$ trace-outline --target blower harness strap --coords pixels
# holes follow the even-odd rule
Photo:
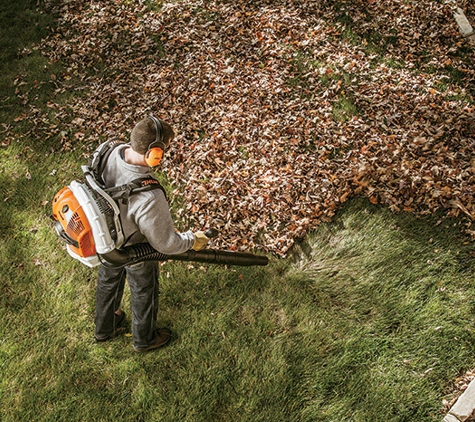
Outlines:
[[[123,204],[126,204],[130,196],[130,195],[148,191],[156,189],[160,189],[164,194],[166,199],[167,198],[165,190],[159,182],[154,178],[150,176],[150,177],[136,179],[126,184],[109,188],[105,188],[104,191],[108,193],[112,199],[117,200],[115,201],[121,200]]]

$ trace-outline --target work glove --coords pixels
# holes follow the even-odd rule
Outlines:
[[[194,234],[194,241],[193,245],[191,249],[193,250],[198,251],[204,248],[207,244],[209,241],[211,239],[207,237],[203,231],[199,231],[195,233]]]

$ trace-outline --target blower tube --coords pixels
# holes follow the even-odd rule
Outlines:
[[[190,250],[181,254],[167,255],[157,251],[149,243],[142,243],[129,246],[119,250],[116,249],[108,253],[99,255],[101,259],[102,264],[106,266],[124,266],[133,264],[144,261],[165,261],[169,260],[186,261],[243,266],[264,266],[268,264],[268,258],[265,256],[260,256],[245,252],[221,251],[210,249],[205,249],[198,251]]]

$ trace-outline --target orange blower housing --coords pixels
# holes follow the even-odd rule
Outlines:
[[[93,181],[90,176],[86,175],[86,179],[90,179],[89,184],[72,181],[70,185],[60,190],[54,197],[52,207],[53,217],[55,221],[55,228],[59,237],[66,243],[68,253],[74,258],[91,268],[101,264],[99,255],[109,253],[124,242],[119,217],[119,208],[105,192],[101,191],[104,196],[99,195],[97,188],[91,187]]]
[[[70,251],[79,256],[85,258],[97,255],[92,230],[85,213],[79,202],[69,187],[64,187],[54,197],[52,206],[53,210],[53,217],[61,227],[55,226],[61,238],[67,242],[67,246]]]

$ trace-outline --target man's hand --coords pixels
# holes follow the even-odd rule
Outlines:
[[[203,231],[199,231],[195,233],[194,234],[194,241],[193,245],[191,249],[197,251],[201,250],[202,249],[206,246],[210,239],[211,238],[207,237]]]

